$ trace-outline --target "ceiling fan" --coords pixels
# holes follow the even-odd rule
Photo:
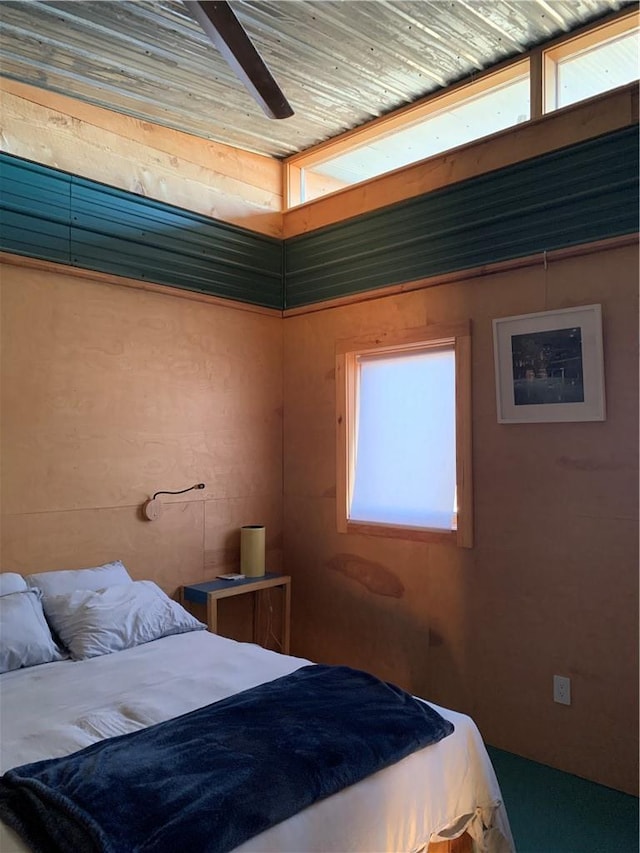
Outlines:
[[[288,118],[295,113],[268,68],[228,3],[223,0],[184,0],[185,5],[220,52],[237,76],[269,118],[279,119]]]

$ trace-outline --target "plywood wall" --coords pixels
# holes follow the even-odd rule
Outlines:
[[[7,265],[1,271],[2,326],[1,377],[2,454],[2,518],[0,563],[2,570],[27,572],[90,566],[120,557],[135,578],[151,578],[172,594],[181,583],[209,578],[217,570],[239,566],[239,526],[263,522],[267,528],[267,568],[276,572],[281,568],[282,530],[282,318],[97,282],[70,275]],[[180,490],[201,481],[207,489],[175,497],[163,496],[163,517],[152,523],[140,519],[140,505],[157,490]]]
[[[285,564],[294,581],[292,641],[295,652],[313,659],[367,667],[434,701],[472,714],[490,744],[629,792],[637,790],[638,770],[638,442],[637,251],[627,247],[531,267],[285,319],[284,373],[285,379]],[[383,330],[393,331],[430,323],[453,323],[472,320],[475,546],[472,550],[336,533],[335,496],[334,352],[336,340]],[[496,415],[491,318],[601,302],[604,320],[607,421],[602,423],[498,425]],[[573,704],[569,708],[552,702],[552,674],[571,676]]]
[[[267,567],[293,575],[292,650],[316,660],[347,663],[371,670],[437,702],[473,714],[488,743],[629,792],[637,785],[638,441],[637,252],[632,245],[526,268],[287,318],[86,280],[75,275],[10,265],[1,269],[2,329],[2,485],[1,569],[24,572],[88,566],[121,557],[135,578],[153,578],[172,594],[177,586],[238,565],[240,524],[267,524]],[[335,533],[335,340],[372,332],[472,320],[475,543],[473,550]],[[499,425],[496,420],[491,318],[592,303],[603,304],[608,415],[605,423]],[[166,512],[155,524],[141,521],[139,507],[157,489],[178,489],[202,480],[205,491],[162,498]],[[552,674],[570,675],[574,703],[568,708],[551,702]]]

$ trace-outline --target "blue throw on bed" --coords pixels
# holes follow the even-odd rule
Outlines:
[[[223,853],[321,799],[452,733],[454,726],[429,707],[405,692],[366,673],[345,667],[313,665],[169,721],[100,742],[71,755],[33,763],[8,771],[0,780],[0,817],[17,831],[35,851],[74,853],[173,853],[178,850],[196,853]]]

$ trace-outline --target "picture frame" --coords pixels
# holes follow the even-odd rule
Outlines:
[[[493,319],[494,354],[498,423],[521,423],[605,421],[605,400],[601,305],[597,304]]]

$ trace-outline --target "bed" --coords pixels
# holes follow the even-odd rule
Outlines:
[[[72,645],[57,643],[58,655],[48,662],[11,669],[0,675],[1,773],[31,762],[75,754],[87,747],[159,724],[293,674],[316,668],[311,662],[212,634],[152,585],[134,585],[144,605],[144,622],[150,614],[158,634],[158,619],[148,601],[151,594],[180,621],[180,630],[157,638],[128,644],[132,636],[107,630],[106,650],[80,659],[69,659],[69,647],[78,654],[79,618],[74,610]],[[474,852],[509,853],[514,847],[498,783],[478,730],[469,716],[429,705],[454,726],[453,733],[346,788],[306,808],[235,847],[235,853],[331,853],[389,851],[426,852],[429,846],[462,836],[472,839]],[[33,575],[23,596],[44,601],[48,627],[56,624],[58,637],[68,637],[69,624],[60,621],[54,607],[56,600],[108,599],[108,603],[125,594],[119,583],[86,591],[73,591],[74,579],[66,578],[72,589],[61,596],[41,591],[42,579]],[[0,823],[0,851],[16,853],[30,849],[12,829]],[[97,609],[104,628],[111,611],[106,607]],[[2,643],[5,647],[9,620],[5,622]],[[93,623],[90,643],[97,642]],[[130,621],[140,640],[140,627]],[[91,580],[94,588],[106,578]],[[0,588],[0,604],[7,601]]]

